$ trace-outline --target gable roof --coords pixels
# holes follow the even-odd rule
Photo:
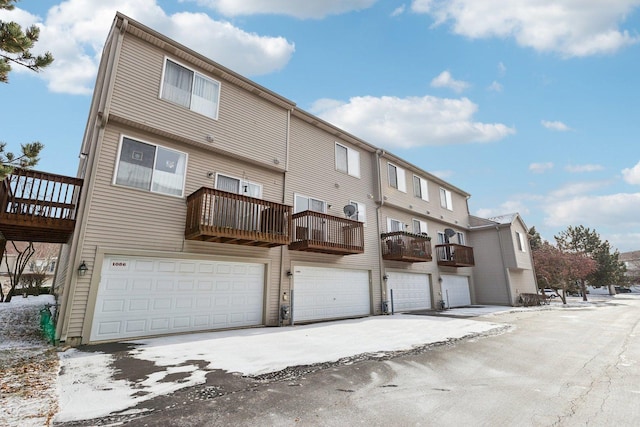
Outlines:
[[[490,218],[483,218],[471,215],[470,216],[470,226],[471,230],[476,229],[488,228],[493,227],[508,226],[512,225],[516,221],[520,222],[524,229],[528,231],[528,228],[522,219],[518,212],[513,213],[495,216]]]

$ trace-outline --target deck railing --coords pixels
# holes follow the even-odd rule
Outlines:
[[[290,240],[291,220],[291,207],[281,204],[210,188],[204,186],[187,197],[187,213],[185,229],[185,238],[189,240],[197,240],[244,245],[270,247],[288,244]]]
[[[461,267],[469,267],[475,265],[474,259],[473,248],[471,247],[458,244],[448,243],[450,244],[441,244],[435,246],[438,265],[444,266]]]
[[[338,217],[318,212],[306,210],[293,215],[293,237],[288,249],[293,250],[344,255],[364,253],[364,230],[363,223],[347,218]]]
[[[15,168],[12,173],[5,178],[0,185],[0,230],[7,240],[62,243],[66,243],[74,228],[77,211],[77,205],[83,183],[82,179],[31,170]]]
[[[398,231],[381,234],[382,254],[383,259],[406,262],[427,262],[432,260],[431,238],[424,234],[416,234],[403,231]]]

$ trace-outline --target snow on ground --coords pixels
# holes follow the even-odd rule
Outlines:
[[[40,329],[40,310],[47,304],[54,304],[53,295],[42,295],[25,298],[21,296],[12,298],[11,303],[0,303],[0,373],[0,407],[4,413],[0,418],[0,425],[17,426],[48,426],[58,409],[57,405],[56,382],[58,370],[58,358],[55,348],[47,343],[42,336]]]

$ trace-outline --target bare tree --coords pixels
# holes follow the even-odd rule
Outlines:
[[[60,245],[51,243],[38,243],[34,245],[35,252],[29,263],[28,273],[23,273],[21,279],[22,289],[27,288],[29,293],[38,295],[41,288],[49,277],[51,277],[56,263]]]
[[[14,266],[9,266],[8,257],[5,256],[5,262],[9,276],[10,286],[9,290],[6,295],[5,295],[0,286],[0,302],[10,302],[21,279],[23,273],[30,260],[35,252],[35,250],[32,242],[30,242],[21,250],[16,243],[12,241],[11,243],[17,255]]]

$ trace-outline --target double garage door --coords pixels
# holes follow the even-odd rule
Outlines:
[[[394,272],[387,272],[387,294],[394,312],[418,310],[427,310],[432,308],[430,277],[428,274],[420,273]]]
[[[447,308],[467,306],[471,304],[470,290],[469,283],[469,279],[467,276],[447,275],[441,275],[442,281],[442,293],[443,299]]]
[[[90,338],[91,341],[111,340],[155,335],[258,325],[263,324],[264,288],[265,265],[258,263],[224,262],[220,261],[108,256],[103,262],[101,279],[96,300]]]
[[[292,313],[294,322],[304,322],[339,318],[365,316],[371,314],[371,299],[369,270],[362,270],[305,266],[297,266],[294,270],[293,304]]]

